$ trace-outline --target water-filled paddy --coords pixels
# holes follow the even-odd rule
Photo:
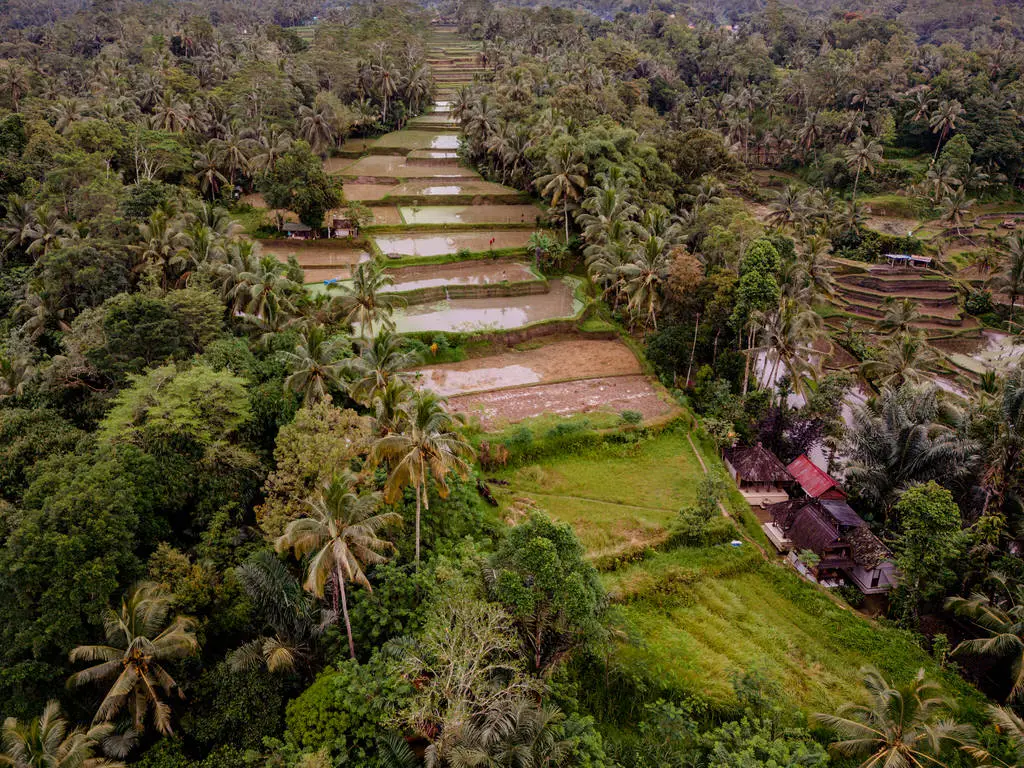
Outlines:
[[[504,388],[569,380],[641,374],[640,363],[630,349],[618,340],[575,339],[551,341],[525,351],[511,351],[496,355],[429,367],[419,370],[418,385],[431,389],[446,397],[487,391]]]
[[[496,329],[513,329],[543,320],[573,317],[581,307],[574,298],[572,286],[561,279],[550,282],[551,289],[549,293],[514,297],[457,299],[432,305],[428,304],[413,306],[397,311],[394,317],[397,330],[404,333],[424,331],[468,332]]]
[[[357,248],[306,245],[299,243],[293,245],[289,243],[260,243],[262,252],[273,256],[282,262],[287,262],[289,255],[295,255],[300,265],[304,267],[324,267],[347,266],[369,260],[371,256],[366,252]]]
[[[378,139],[374,147],[390,149],[404,149],[410,151],[418,149],[451,150],[459,149],[459,134],[452,132],[434,132],[408,129],[387,134]]]
[[[475,171],[468,168],[453,166],[438,167],[419,165],[407,165],[404,157],[388,155],[370,155],[354,161],[334,159],[343,162],[327,172],[341,174],[347,177],[388,178],[402,179],[407,178],[479,178]]]
[[[407,197],[412,196],[446,196],[465,195],[519,198],[521,193],[517,191],[496,183],[480,180],[471,179],[466,181],[458,180],[447,182],[432,180],[420,180],[403,183],[393,190],[390,194]]]
[[[481,252],[494,249],[511,248],[525,248],[532,233],[528,230],[489,230],[465,232],[397,234],[373,236],[377,244],[385,255],[397,258],[404,257],[431,257],[455,254],[464,249],[473,252]]]
[[[535,224],[544,214],[537,206],[527,204],[518,204],[506,205],[494,204],[492,205],[430,206],[422,207],[402,206],[400,210],[406,223],[411,224],[432,224],[436,225],[453,224]]]
[[[538,279],[526,264],[518,262],[482,260],[430,266],[418,266],[396,269],[389,272],[395,282],[385,290],[396,292],[409,291],[429,287],[459,285],[485,285],[506,282],[520,282]]]

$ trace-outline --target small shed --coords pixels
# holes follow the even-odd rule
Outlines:
[[[846,500],[846,494],[837,480],[821,469],[805,454],[800,456],[788,465],[787,469],[808,498],[819,499]]]
[[[789,491],[795,484],[795,480],[779,459],[759,442],[754,446],[725,448],[724,457],[727,470],[748,502],[753,506],[763,506],[789,500]]]
[[[300,222],[285,222],[283,226],[283,230],[289,239],[308,239],[312,238],[313,234],[312,228],[305,224]]]
[[[331,238],[343,238],[352,237],[358,234],[358,228],[355,222],[349,218],[345,217],[336,216],[331,219],[331,224],[329,228]]]

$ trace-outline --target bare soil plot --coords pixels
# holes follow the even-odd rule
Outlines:
[[[410,224],[432,224],[436,225],[453,224],[536,224],[545,214],[537,206],[529,204],[513,204],[507,205],[485,204],[464,206],[432,206],[420,207],[402,206],[401,211],[406,222]]]
[[[631,350],[619,341],[578,339],[551,342],[537,348],[524,351],[512,351],[496,355],[419,369],[418,385],[434,390],[445,397],[477,393],[499,389],[571,380],[641,374],[640,364]]]
[[[398,292],[438,286],[459,285],[485,285],[495,283],[539,280],[526,264],[518,262],[490,260],[478,260],[439,265],[407,267],[388,271],[395,283],[383,290]]]
[[[371,208],[373,215],[373,225],[387,226],[400,225],[404,223],[398,208],[394,206],[374,206]]]
[[[516,248],[525,248],[532,233],[528,230],[487,230],[481,231],[438,233],[420,233],[385,235],[375,235],[374,239],[383,254],[397,258],[402,257],[431,257],[454,254],[464,249],[473,252],[482,252],[491,249]]]
[[[357,248],[310,246],[299,243],[294,246],[290,244],[261,244],[261,249],[264,253],[272,255],[282,262],[287,262],[289,255],[295,255],[299,263],[303,268],[314,267],[325,267],[350,266],[370,259],[370,255],[366,252]]]
[[[417,305],[398,310],[394,316],[398,332],[404,333],[428,331],[463,332],[473,332],[499,329],[504,330],[522,327],[537,321],[573,317],[579,308],[573,294],[573,290],[564,280],[555,280],[550,283],[551,289],[548,293],[509,297],[473,298],[460,298],[434,304]]]
[[[377,201],[394,192],[399,186],[395,184],[361,183],[351,182],[344,185],[344,195],[346,200],[351,201]]]
[[[479,418],[483,427],[489,429],[502,424],[515,422],[549,413],[563,415],[598,411],[619,412],[630,410],[640,412],[646,420],[668,413],[674,407],[664,399],[647,377],[640,375],[588,379],[499,390],[453,397],[449,401],[450,410]]]
[[[318,283],[329,280],[348,280],[351,276],[351,266],[335,266],[331,267],[303,267],[304,283]]]

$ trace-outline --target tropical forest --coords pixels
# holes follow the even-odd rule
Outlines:
[[[1002,0],[0,0],[0,767],[52,768],[1024,768],[1024,4]]]

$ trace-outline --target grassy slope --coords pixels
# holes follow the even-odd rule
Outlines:
[[[933,663],[906,632],[872,625],[777,563],[768,563],[749,543],[737,548],[726,545],[655,552],[643,560],[601,574],[631,640],[620,642],[616,664],[665,688],[700,695],[722,705],[733,704],[731,677],[737,671],[756,670],[778,685],[787,704],[808,711],[827,710],[860,695],[859,669],[868,663],[899,679],[909,678],[922,665],[935,672]],[[618,549],[635,549],[638,539],[657,544],[680,507],[693,500],[701,469],[682,429],[668,431],[635,446],[607,445],[576,455],[563,455],[499,473],[511,485],[500,493],[506,511],[528,498],[555,518],[571,523],[593,557]],[[765,541],[756,522],[737,494],[726,499],[726,505],[754,540]],[[979,698],[952,676],[947,681],[976,706]],[[697,443],[706,464],[723,470],[710,447]]]

